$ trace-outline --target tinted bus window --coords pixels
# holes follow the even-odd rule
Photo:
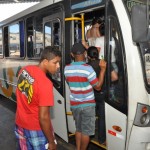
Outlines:
[[[41,52],[43,49],[43,26],[42,22],[43,24],[42,19],[44,19],[40,16],[36,18],[35,34],[35,44],[36,42],[35,46],[35,50],[34,48],[35,53],[34,57],[40,57]]]
[[[24,42],[25,40],[25,36],[24,23],[25,22],[21,21],[19,23],[20,29],[19,27],[20,31],[20,57],[24,57],[25,53],[24,49],[25,47],[25,42]]]
[[[2,44],[3,40],[2,39],[2,29],[0,29],[0,57],[4,56],[3,55],[3,51]]]
[[[60,32],[60,23],[58,22],[54,22],[53,25],[53,45],[55,46],[59,46],[61,44],[60,41],[60,35],[61,37]]]
[[[49,22],[45,23],[44,29],[45,35],[44,33],[45,47],[48,46],[59,46],[61,45],[61,41],[59,40],[61,40],[61,36],[60,31],[61,30],[60,27],[60,22],[55,21],[53,22]]]
[[[8,42],[8,27],[4,27],[4,47],[5,57],[9,57],[9,53]]]
[[[34,45],[34,28],[33,21],[33,17],[29,18],[26,20],[26,27],[27,33],[26,31],[27,45],[27,55],[29,58],[33,58],[34,56],[34,49],[33,51]]]
[[[44,43],[45,47],[50,46],[58,46],[58,47],[61,51],[61,28],[60,28],[61,26],[59,20],[51,20],[47,22],[44,25]],[[58,72],[57,72],[53,75],[51,75],[52,80],[55,81],[55,85],[56,83],[58,87],[60,80],[61,82],[61,72],[59,69]]]
[[[113,82],[111,78],[109,82],[110,83],[109,88],[109,100],[114,107],[119,108],[117,109],[124,113],[127,113],[127,100],[126,95],[127,97],[126,90],[126,81],[127,81],[125,73],[125,69],[124,56],[125,58],[123,43],[122,45],[121,33],[119,32],[119,28],[116,19],[112,17],[112,19],[110,16],[109,21],[110,37],[109,46],[110,54],[109,58],[111,62],[111,68],[113,68],[113,71],[117,73],[118,79],[114,81]],[[109,72],[110,71],[109,73],[112,77],[112,72],[110,68]]]

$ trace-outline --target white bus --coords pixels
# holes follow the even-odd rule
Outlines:
[[[106,147],[99,144],[96,136],[90,141],[109,150],[150,150],[150,58],[149,29],[148,2],[145,0],[63,0],[52,0],[54,1],[46,0],[12,17],[1,22],[0,31],[0,94],[4,95],[15,102],[16,100],[15,91],[17,83],[17,74],[21,67],[30,64],[37,64],[42,50],[47,46],[58,46],[63,54],[60,70],[53,76],[47,75],[54,83],[55,106],[51,109],[52,121],[54,127],[55,133],[65,141],[69,142],[70,136],[75,133],[75,126],[73,118],[71,114],[69,99],[69,89],[64,77],[64,69],[65,65],[71,62],[70,51],[72,45],[76,42],[81,42],[85,37],[86,31],[94,17],[100,17],[104,19],[105,23],[105,59],[107,62],[107,70],[105,78],[106,94],[105,106],[107,146]],[[110,74],[112,39],[114,39],[115,45],[115,49],[116,63],[118,67],[118,81],[114,84],[111,83]],[[114,88],[113,95],[111,90],[113,85]],[[134,4],[134,9],[130,10]]]

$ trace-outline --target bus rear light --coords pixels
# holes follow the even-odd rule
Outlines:
[[[142,123],[140,124],[147,125],[150,121],[150,116],[147,114],[143,114],[145,115],[141,116],[140,122]]]
[[[148,108],[145,106],[143,107],[142,108],[142,113],[147,113],[148,112]]]
[[[139,103],[138,102],[135,116],[134,121],[134,123],[133,124],[140,127],[150,127],[150,105],[142,104],[143,103]]]

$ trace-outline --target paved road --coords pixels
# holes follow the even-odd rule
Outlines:
[[[16,107],[15,103],[13,103],[9,101],[5,98],[4,99],[1,95],[0,98],[0,149],[5,150],[9,150],[7,149],[13,150],[17,149],[16,148],[15,142],[16,144],[15,136],[13,131],[14,127],[14,115]],[[7,104],[7,108],[6,106]]]
[[[16,103],[11,101],[4,97],[0,95],[0,150],[16,150],[16,139],[14,133],[14,123],[16,107]],[[75,146],[74,137],[71,138],[71,143],[68,143],[64,142],[61,138],[57,137],[56,136],[58,143],[57,149],[60,150],[75,150]],[[92,144],[91,143],[88,149],[89,150],[102,150],[101,148],[96,146]]]

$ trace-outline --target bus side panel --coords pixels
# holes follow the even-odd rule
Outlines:
[[[126,146],[126,140],[127,120],[127,86],[126,84],[127,80],[126,69],[125,71],[126,65],[125,61],[124,44],[123,46],[124,41],[122,37],[122,32],[120,29],[120,20],[118,19],[118,15],[114,6],[114,5],[111,0],[108,0],[106,4],[106,32],[105,36],[106,40],[105,42],[106,46],[105,52],[106,50],[106,57],[108,65],[108,66],[106,74],[107,85],[107,97],[105,105],[106,125],[107,149],[112,150],[124,150]],[[117,74],[117,78],[118,78],[115,82],[111,80],[111,74],[112,72],[111,67],[114,62],[116,65],[117,70],[113,69]],[[112,61],[112,53],[116,53],[114,54],[115,58],[115,60],[113,63]],[[113,50],[113,43],[115,46],[115,50]],[[120,4],[118,3],[117,7],[121,5],[121,2]]]
[[[149,131],[147,127],[143,128],[137,126],[133,126],[132,128],[132,132],[130,136],[130,139],[128,147],[129,150],[135,150],[133,149],[138,150],[149,150],[150,148],[150,128]],[[136,141],[135,139],[136,137]]]
[[[17,77],[18,73],[22,66],[24,66],[30,63],[31,64],[32,64],[33,63],[29,62],[22,60],[16,60],[2,59],[0,62],[1,63],[0,72],[0,94],[1,94],[6,97],[14,101],[16,101],[16,97],[15,93],[17,84]],[[34,63],[33,64],[36,64],[36,62],[32,62]]]
[[[65,84],[66,86],[65,90],[66,88],[66,103],[67,117],[68,125],[68,129],[70,133],[75,133],[76,127],[75,129],[75,124],[72,114],[70,107],[70,96],[69,98],[70,92],[69,87],[67,83]]]
[[[107,135],[106,133],[107,141],[107,149],[112,150],[124,150],[125,148],[126,132],[126,122],[127,118],[126,115],[125,115],[109,105],[110,104],[105,103],[106,122],[106,127]],[[121,132],[116,131],[114,127],[114,126],[118,126],[121,127]]]
[[[144,149],[148,150],[150,147],[149,142],[150,144],[150,128],[148,127],[138,127],[133,124],[136,114],[137,104],[140,103],[149,105],[149,97],[145,87],[142,64],[139,51],[137,46],[132,40],[131,25],[123,4],[119,4],[122,2],[117,0],[112,0],[116,9],[117,14],[120,21],[121,28],[124,40],[124,42],[126,54],[127,70],[128,74],[128,115],[127,134],[127,144],[126,149],[129,150],[134,150],[132,149],[140,150],[144,150]]]
[[[68,142],[68,137],[67,132],[68,134],[67,129],[66,118],[65,114],[66,114],[64,107],[65,105],[65,101],[64,99],[58,91],[55,88],[53,89],[54,93],[54,103],[55,101],[54,107],[51,108],[50,111],[52,122],[54,129],[55,133],[61,137],[61,138],[67,142]]]

